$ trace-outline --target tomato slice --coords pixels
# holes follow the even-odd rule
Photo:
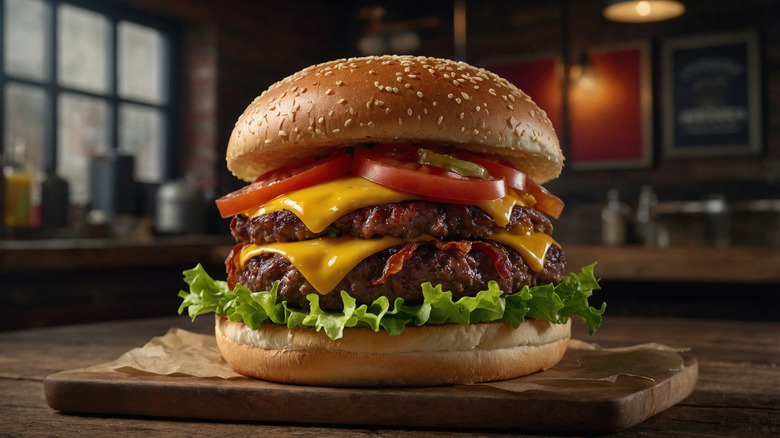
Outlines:
[[[503,197],[506,193],[506,187],[502,179],[481,179],[465,177],[434,166],[417,164],[417,148],[406,145],[379,145],[373,149],[360,147],[355,150],[351,173],[387,187],[421,196],[435,201],[464,204],[476,201],[494,200]]]
[[[471,161],[482,166],[487,169],[491,176],[503,178],[508,186],[531,194],[536,200],[534,208],[558,220],[564,207],[564,202],[546,189],[527,178],[525,174],[509,166],[463,151],[458,151],[452,155],[460,159]]]
[[[559,198],[540,185],[537,184],[528,178],[526,181],[526,192],[532,195],[536,200],[535,209],[552,217],[558,219],[564,208],[564,202]]]
[[[250,184],[216,200],[216,204],[222,217],[229,217],[262,204],[276,197],[296,190],[334,180],[348,173],[352,160],[349,154],[339,154],[316,161],[312,159],[277,169],[262,175]]]

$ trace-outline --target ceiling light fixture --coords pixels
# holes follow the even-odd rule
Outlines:
[[[609,0],[603,11],[603,15],[610,20],[619,22],[638,23],[658,21],[674,18],[683,14],[685,10],[685,6],[680,2],[675,0]]]

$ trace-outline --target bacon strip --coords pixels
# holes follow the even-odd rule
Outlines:
[[[499,275],[503,278],[508,278],[511,274],[511,263],[505,251],[486,242],[461,240],[459,241],[417,240],[406,244],[395,254],[387,259],[382,275],[379,278],[372,280],[372,285],[380,285],[387,281],[390,275],[398,273],[403,267],[404,262],[412,257],[415,251],[422,245],[431,245],[436,247],[437,249],[446,251],[451,250],[459,251],[465,254],[469,252],[473,249],[483,252],[492,260]]]
[[[240,243],[233,247],[233,248],[228,255],[225,261],[226,270],[228,287],[232,290],[236,284],[236,272],[239,265],[239,261],[237,259],[245,243]]]

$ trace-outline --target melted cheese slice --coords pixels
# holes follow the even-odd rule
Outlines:
[[[364,207],[411,200],[418,200],[423,198],[409,193],[394,190],[359,177],[351,176],[302,189],[274,199],[263,205],[243,212],[246,217],[253,217],[284,209],[291,211],[313,232],[319,233],[338,218],[350,212]],[[521,193],[511,190],[505,197],[497,200],[476,202],[472,204],[485,211],[502,227],[508,225],[512,210],[515,205],[530,205]]]
[[[299,242],[280,242],[261,245],[249,244],[242,247],[238,257],[239,268],[242,269],[251,258],[265,253],[274,253],[283,256],[306,278],[319,293],[326,294],[333,290],[346,274],[364,259],[371,255],[391,247],[411,241],[407,239],[386,236],[374,239],[357,239],[349,236],[335,237],[323,237]],[[535,272],[541,271],[546,253],[550,246],[557,244],[551,237],[543,233],[515,234],[505,231],[501,231],[487,238],[507,245],[517,250]],[[430,239],[430,236],[421,236],[410,240]]]
[[[486,238],[505,244],[511,247],[517,251],[529,265],[534,272],[540,272],[543,268],[545,256],[551,245],[560,246],[551,236],[544,233],[535,232],[516,234],[509,231],[501,230]]]
[[[405,239],[387,236],[375,239],[357,239],[350,236],[343,236],[334,238],[326,237],[303,241],[291,242],[280,242],[262,245],[248,244],[243,247],[239,255],[239,261],[241,270],[251,258],[265,253],[276,253],[287,259],[312,285],[320,294],[327,294],[361,261],[371,255],[396,245],[404,244]]]

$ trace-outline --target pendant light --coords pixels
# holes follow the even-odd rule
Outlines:
[[[609,0],[602,14],[609,20],[620,22],[637,23],[659,21],[674,18],[683,14],[685,10],[685,6],[681,2],[674,0]]]

